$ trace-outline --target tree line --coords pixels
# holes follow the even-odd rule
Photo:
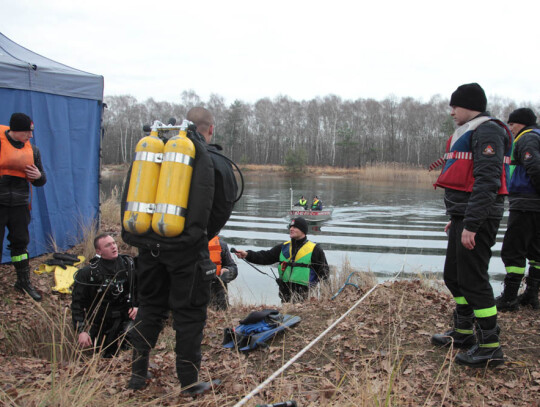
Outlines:
[[[184,119],[188,110],[194,106],[205,106],[215,115],[215,132],[213,142],[221,145],[226,155],[238,163],[248,164],[309,165],[316,166],[361,167],[369,164],[394,162],[420,166],[426,166],[441,156],[444,151],[445,142],[454,129],[447,98],[433,96],[427,103],[408,97],[400,98],[390,96],[381,101],[370,99],[344,100],[334,94],[309,100],[296,101],[287,96],[279,96],[273,99],[263,97],[252,104],[237,100],[227,106],[223,97],[213,94],[205,102],[192,90],[182,92],[179,103],[158,102],[151,98],[141,102],[129,95],[109,96],[105,98],[106,107],[103,119],[104,134],[102,142],[102,160],[104,164],[131,163],[137,142],[144,136],[142,126],[157,120],[167,123],[169,118]],[[491,98],[488,102],[488,108],[492,115],[504,121],[510,112],[519,106],[509,99]],[[527,106],[538,112],[538,106]]]

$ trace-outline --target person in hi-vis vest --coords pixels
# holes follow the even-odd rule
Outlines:
[[[33,137],[34,124],[29,116],[23,113],[14,113],[11,117],[9,127],[0,125],[0,253],[2,253],[5,229],[8,229],[9,248],[11,252],[11,260],[17,274],[17,280],[14,287],[20,291],[28,294],[36,301],[41,301],[41,296],[31,283],[29,259],[27,248],[30,238],[28,228],[30,222],[31,186],[42,187],[47,181],[41,160],[41,156],[38,148],[29,142]]]
[[[305,219],[300,217],[291,220],[289,227],[289,235],[291,240],[275,246],[271,249],[256,252],[250,251],[236,250],[237,257],[245,259],[249,262],[262,265],[270,265],[279,262],[279,277],[277,281],[282,302],[297,302],[306,300],[309,295],[309,290],[315,286],[321,281],[327,280],[329,276],[329,269],[324,252],[320,245],[307,240],[308,225]]]

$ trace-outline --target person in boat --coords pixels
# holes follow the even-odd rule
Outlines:
[[[298,206],[303,207],[306,211],[308,207],[308,203],[307,200],[304,196],[301,196],[301,197],[297,203],[293,206]]]
[[[503,293],[496,300],[497,309],[501,311],[517,311],[520,306],[530,306],[534,309],[540,309],[538,296],[540,281],[540,237],[538,233],[540,226],[540,130],[537,124],[536,114],[529,108],[520,108],[515,110],[509,115],[508,124],[515,138],[512,156],[512,162],[515,166],[511,176],[509,190],[509,206],[510,212],[501,252],[501,257],[507,273],[505,277]],[[525,292],[521,295],[517,296],[526,268],[528,258],[529,266]]]
[[[450,220],[444,228],[449,237],[444,268],[444,280],[456,303],[453,328],[441,334],[432,335],[431,342],[437,346],[452,346],[467,349],[456,354],[455,360],[457,364],[480,368],[505,363],[499,340],[500,329],[497,323],[497,309],[492,288],[489,281],[488,267],[499,226],[504,210],[504,198],[507,193],[507,181],[512,143],[512,135],[504,123],[492,117],[486,110],[487,100],[484,90],[476,83],[460,85],[450,98],[451,115],[458,126],[447,143],[444,166],[434,186],[444,188],[444,201]]]
[[[319,198],[318,196],[314,196],[313,201],[311,206],[311,210],[314,211],[321,211],[323,208],[322,203]]]
[[[0,257],[2,252],[5,229],[9,230],[7,237],[11,254],[11,261],[18,276],[14,287],[21,292],[25,292],[34,300],[39,302],[42,298],[40,293],[35,289],[30,280],[30,272],[29,257],[27,249],[30,239],[28,226],[31,218],[30,212],[31,188],[43,186],[47,180],[42,163],[39,149],[29,141],[33,136],[34,124],[29,116],[23,113],[13,113],[10,119],[9,127],[0,124]]]
[[[210,258],[217,268],[216,271],[216,277],[212,280],[210,294],[210,307],[216,310],[227,310],[229,305],[227,285],[238,276],[238,267],[229,250],[229,248],[226,242],[218,236],[216,236],[209,241],[209,248]]]
[[[127,334],[138,312],[136,283],[134,261],[130,256],[118,254],[118,247],[113,237],[107,234],[99,234],[94,240],[96,255],[91,261],[89,265],[77,271],[74,280],[71,309],[74,328],[77,334],[78,344],[84,348],[89,348],[96,344],[97,349],[102,350],[103,357],[108,358],[113,357],[119,349],[119,344],[125,344],[123,336]]]
[[[323,250],[321,246],[312,242],[307,239],[308,227],[307,221],[300,216],[291,220],[289,227],[290,240],[275,246],[271,250],[255,251],[236,250],[236,256],[254,264],[269,265],[280,262],[278,285],[281,302],[302,302],[308,298],[310,289],[316,286],[319,282],[327,280],[329,276],[329,267]]]

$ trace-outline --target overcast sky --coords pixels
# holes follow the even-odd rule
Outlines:
[[[182,91],[192,89],[205,101],[212,93],[223,96],[228,104],[237,99],[251,103],[261,98],[283,95],[299,100],[334,94],[346,99],[371,98],[381,100],[390,95],[401,97],[410,96],[427,102],[434,94],[448,97],[460,83],[477,82],[483,86],[489,98],[496,96],[520,102],[540,102],[539,29],[535,22],[540,14],[540,1],[428,0],[397,1],[393,0],[350,1],[286,0],[263,1],[259,0],[200,0],[188,2],[180,0],[91,0],[0,0],[1,19],[0,32],[20,45],[51,59],[81,70],[105,76],[105,95],[131,94],[141,102],[152,96],[157,101],[179,102]]]

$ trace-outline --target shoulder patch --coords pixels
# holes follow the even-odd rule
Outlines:
[[[489,156],[491,156],[495,155],[495,150],[492,146],[491,144],[487,144],[484,148],[482,152],[482,155]]]
[[[526,161],[527,161],[533,158],[532,154],[527,151],[524,153],[524,157],[523,160]]]

